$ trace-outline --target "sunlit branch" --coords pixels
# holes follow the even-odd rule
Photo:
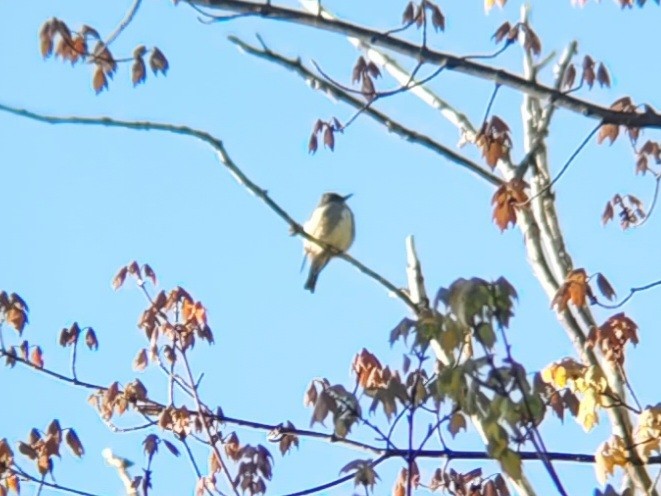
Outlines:
[[[134,0],[133,4],[127,12],[124,18],[117,27],[108,37],[104,42],[105,46],[108,46],[113,43],[132,21],[134,18],[141,4],[142,0]]]
[[[518,179],[522,179],[529,167],[533,162],[548,133],[550,122],[556,108],[553,104],[553,100],[550,100],[542,113],[542,117],[534,131],[536,135],[534,141],[529,150],[517,167],[515,177]],[[561,56],[557,66],[557,72],[553,87],[556,91],[560,91],[567,70],[571,61],[577,50],[577,41],[572,41],[567,47]],[[535,70],[539,70],[538,66]]]
[[[103,117],[98,118],[49,116],[32,112],[24,109],[18,109],[0,104],[0,110],[15,115],[50,124],[72,124],[113,127],[145,131],[152,130],[193,137],[210,145],[217,153],[219,160],[230,172],[240,184],[265,203],[271,210],[288,224],[292,232],[327,249],[337,257],[345,260],[364,274],[378,282],[406,304],[414,313],[418,310],[406,293],[388,280],[347,253],[339,252],[332,247],[315,238],[304,231],[302,226],[298,223],[277,203],[269,196],[267,192],[249,179],[230,157],[222,141],[216,138],[209,133],[186,126],[168,124],[145,121],[126,121]]]
[[[266,19],[280,20],[356,37],[368,44],[389,49],[423,62],[438,65],[445,64],[448,69],[504,85],[542,99],[553,99],[556,105],[588,117],[598,119],[603,122],[633,127],[648,127],[661,128],[661,114],[653,111],[645,112],[619,112],[563,93],[552,88],[503,70],[467,60],[460,56],[428,49],[402,39],[389,36],[383,36],[381,32],[338,19],[330,19],[324,16],[266,3],[249,2],[244,0],[187,0],[196,5],[242,13],[255,13]]]
[[[440,111],[441,115],[460,131],[463,140],[472,141],[476,133],[475,128],[466,115],[460,112],[426,86],[418,86],[411,89],[411,93],[433,108]],[[348,36],[347,40],[356,48],[365,54],[368,59],[379,66],[383,67],[392,77],[402,84],[404,84],[411,79],[411,73],[401,67],[395,59],[382,51],[356,37]],[[329,20],[338,18],[324,8],[315,0],[299,0],[305,10],[311,13],[322,15]]]
[[[365,108],[365,102],[326,82],[304,66],[299,59],[291,59],[283,56],[266,48],[262,49],[250,45],[235,37],[229,37],[230,41],[234,43],[247,53],[284,67],[296,73],[310,83],[312,87],[338,100],[346,103],[358,109],[362,109],[365,114],[386,127],[389,131],[398,135],[409,142],[420,145],[446,158],[456,164],[466,168],[471,172],[476,174],[490,183],[498,186],[504,183],[501,179],[477,164],[427,136],[404,126],[387,115],[371,107]]]

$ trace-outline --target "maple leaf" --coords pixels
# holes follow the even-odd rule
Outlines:
[[[587,297],[592,301],[594,297],[590,288],[587,282],[587,275],[585,269],[575,269],[570,272],[552,300],[551,307],[556,307],[559,312],[566,310],[569,301],[578,307],[585,306]]]
[[[514,179],[499,187],[494,194],[492,198],[492,204],[494,205],[493,218],[497,226],[503,231],[508,228],[509,224],[516,225],[516,211],[529,200],[524,190],[529,185],[520,179]]]

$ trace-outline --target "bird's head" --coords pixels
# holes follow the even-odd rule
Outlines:
[[[333,192],[329,192],[324,194],[321,199],[320,204],[323,205],[330,203],[342,203],[349,199],[354,194],[350,194],[343,196]]]

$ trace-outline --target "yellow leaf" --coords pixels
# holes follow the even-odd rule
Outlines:
[[[580,402],[578,416],[577,414],[577,419],[582,425],[586,432],[590,431],[598,421],[598,417],[596,413],[597,398],[594,389],[591,388],[586,390]]]

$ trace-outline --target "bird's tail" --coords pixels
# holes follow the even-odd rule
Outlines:
[[[311,258],[309,274],[306,282],[304,288],[314,294],[317,280],[320,272],[326,265],[330,259],[330,255],[322,253]]]

